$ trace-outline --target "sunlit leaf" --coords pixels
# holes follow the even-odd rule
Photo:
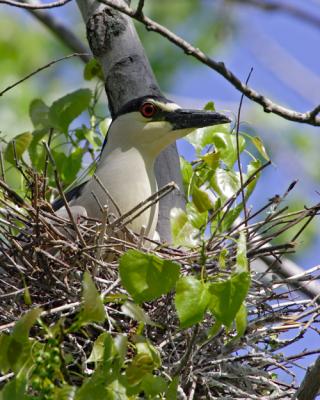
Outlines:
[[[213,101],[210,101],[205,105],[204,110],[215,111],[215,106]]]
[[[215,146],[216,150],[219,152],[221,160],[228,166],[226,167],[232,168],[236,161],[238,156],[237,147],[237,139],[235,134],[228,133],[222,132],[216,132],[212,137],[212,141]],[[239,153],[241,154],[245,147],[245,140],[240,134],[239,139]]]
[[[153,326],[157,326],[159,327],[160,325],[152,321],[151,319],[141,307],[134,303],[127,301],[121,307],[121,311],[126,315],[135,320],[139,322]]]
[[[255,146],[264,159],[268,161],[270,160],[270,158],[260,137],[256,136],[257,137],[251,137],[251,140],[252,142]]]
[[[129,250],[120,258],[119,267],[120,278],[123,285],[137,303],[141,303],[140,302],[153,300],[172,290],[180,274],[180,267],[177,263],[167,260],[161,258],[152,254],[148,254],[135,250]]]
[[[224,281],[216,282],[210,284],[209,289],[210,297],[209,308],[213,315],[226,326],[229,327],[235,318],[248,292],[250,285],[250,274],[247,272],[233,274],[230,278]]]
[[[32,122],[35,129],[49,128],[50,127],[48,115],[49,113],[49,107],[40,99],[35,99],[30,103],[29,110],[29,114]]]
[[[191,276],[186,276],[179,279],[176,286],[175,305],[180,322],[180,326],[183,328],[191,326],[201,321],[207,308],[210,298],[207,285],[202,282],[195,277]]]
[[[169,385],[166,394],[166,400],[177,400],[178,396],[178,392],[177,394],[179,383],[179,376],[175,376]]]
[[[168,385],[165,379],[159,376],[155,376],[149,373],[147,373],[143,378],[141,383],[141,387],[144,392],[149,396],[150,396],[155,399],[158,394],[165,392],[168,386]]]
[[[217,193],[225,200],[231,197],[239,190],[240,186],[240,181],[239,177],[237,173],[231,170],[225,170],[219,167],[215,172],[215,173],[211,181],[212,186]]]
[[[214,207],[207,192],[201,189],[196,186],[195,185],[192,192],[192,196],[193,202],[199,212],[202,213],[206,211],[210,210]]]
[[[90,103],[92,94],[90,89],[79,89],[79,90],[72,92],[57,100],[51,105],[49,112],[49,119],[52,126],[56,128],[65,133],[67,133],[70,123],[76,118],[84,111],[87,109]]]
[[[243,231],[241,231],[239,237],[237,241],[237,245],[236,266],[236,272],[240,273],[243,272],[248,272],[248,268],[247,249],[247,244],[246,233]]]
[[[193,226],[198,229],[200,229],[206,225],[207,223],[208,216],[208,212],[204,212],[200,213],[197,209],[194,204],[190,202],[191,203],[187,203],[186,208],[187,215],[188,219]]]
[[[213,152],[207,153],[204,155],[199,157],[210,167],[210,168],[214,170],[219,166],[220,160],[220,153],[217,151]]]
[[[37,130],[33,132],[32,133],[32,139],[28,148],[28,153],[33,167],[37,170],[43,170],[44,168],[46,155],[46,151],[44,146],[42,142],[45,138],[47,134],[47,130],[43,129],[41,130]]]
[[[101,65],[97,59],[93,58],[87,62],[85,66],[83,75],[85,80],[92,80],[93,78],[97,78],[102,80],[103,82],[104,78],[104,77]]]
[[[94,283],[89,273],[86,271],[83,277],[83,305],[81,310],[78,316],[78,325],[84,325],[91,322],[103,322],[105,319],[105,311],[104,307],[103,302],[99,293],[96,288]]]
[[[185,193],[188,193],[188,189],[191,179],[192,179],[193,171],[191,164],[186,160],[182,157],[180,157],[180,163],[182,178],[183,184],[185,189]]]
[[[181,246],[192,247],[196,246],[199,241],[195,236],[200,232],[189,222],[187,214],[181,209],[177,208],[173,208],[170,215],[171,229],[173,244],[176,246]]]
[[[9,142],[5,150],[4,154],[5,160],[9,162],[14,165],[17,162],[21,159],[23,154],[28,148],[31,142],[33,137],[31,132],[24,132],[24,133],[17,135],[13,140]]]
[[[238,312],[237,312],[235,320],[237,332],[237,336],[239,337],[243,336],[246,330],[247,326],[247,309],[245,305],[243,304],[242,303]]]

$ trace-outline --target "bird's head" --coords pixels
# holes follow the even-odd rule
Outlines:
[[[202,110],[183,109],[173,102],[163,97],[153,96],[145,96],[133,100],[124,105],[115,116],[108,132],[107,139],[111,146],[120,146],[124,150],[131,147],[135,147],[142,151],[148,152],[154,156],[158,155],[163,149],[178,139],[188,134],[198,128],[227,123],[231,121],[226,116],[215,112]]]

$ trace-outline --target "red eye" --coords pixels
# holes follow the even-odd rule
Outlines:
[[[143,116],[147,118],[149,118],[153,116],[156,112],[157,111],[157,107],[152,103],[147,102],[141,105],[143,106],[140,107],[140,111]]]

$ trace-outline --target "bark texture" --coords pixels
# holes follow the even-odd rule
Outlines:
[[[93,54],[100,62],[104,71],[106,92],[109,102],[109,108],[112,116],[127,102],[135,98],[146,95],[162,95],[159,87],[134,26],[132,19],[94,0],[76,0],[86,25],[88,41]],[[174,144],[165,150],[159,157],[156,163],[156,175],[159,188],[174,180],[181,189],[182,182],[176,145]],[[157,229],[162,240],[170,242],[170,210],[174,207],[183,207],[184,201],[181,193],[173,192],[160,201],[159,219]],[[120,3],[125,0],[118,0]]]

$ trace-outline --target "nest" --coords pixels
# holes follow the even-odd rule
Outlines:
[[[306,226],[319,212],[319,205],[288,214],[285,208],[281,208],[281,197],[277,196],[269,201],[265,206],[236,225],[223,235],[214,235],[206,243],[206,256],[204,260],[199,248],[185,250],[154,242],[151,247],[146,238],[128,233],[125,225],[138,213],[175,188],[171,183],[127,215],[110,222],[107,217],[101,222],[89,221],[75,221],[57,216],[45,198],[45,179],[29,170],[28,177],[31,195],[29,200],[23,199],[2,181],[0,237],[1,242],[0,299],[0,331],[8,331],[30,307],[39,306],[44,310],[42,316],[49,325],[62,316],[66,318],[72,317],[81,304],[81,288],[82,272],[89,270],[98,289],[104,296],[124,293],[118,274],[118,258],[130,248],[153,253],[163,258],[180,263],[183,274],[199,271],[204,268],[209,276],[229,276],[237,251],[235,241],[241,230],[246,229],[248,241],[247,257],[251,264],[260,257],[272,259],[270,270],[262,274],[266,276],[277,272],[284,254],[293,252],[298,237]],[[317,296],[311,299],[304,297],[298,289],[305,288],[308,292],[308,283],[317,278],[319,267],[285,279],[276,275],[272,281],[265,284],[261,275],[252,270],[252,283],[247,300],[248,325],[244,336],[238,338],[234,329],[226,331],[222,328],[208,340],[207,333],[214,322],[209,314],[202,323],[188,329],[180,330],[171,294],[143,305],[145,312],[165,329],[146,325],[144,333],[161,353],[162,365],[157,373],[169,377],[180,375],[179,397],[183,399],[272,399],[291,398],[297,389],[296,373],[298,364],[305,356],[319,353],[318,349],[306,350],[285,355],[287,347],[302,340],[307,330],[317,331],[319,309]],[[90,335],[85,338],[79,334],[72,335],[64,345],[71,349],[74,357],[74,364],[82,365],[91,352],[93,342],[99,332],[106,330],[112,333],[121,331],[130,337],[137,324],[121,312],[119,302],[106,304],[109,319],[103,324],[94,324]],[[276,245],[268,244],[275,238],[299,224],[300,228],[291,241]],[[219,269],[218,257],[223,249],[228,249],[224,269]],[[223,206],[225,210],[234,203],[234,198]],[[259,215],[260,222],[250,222]],[[273,212],[265,215],[264,211],[271,208]]]

